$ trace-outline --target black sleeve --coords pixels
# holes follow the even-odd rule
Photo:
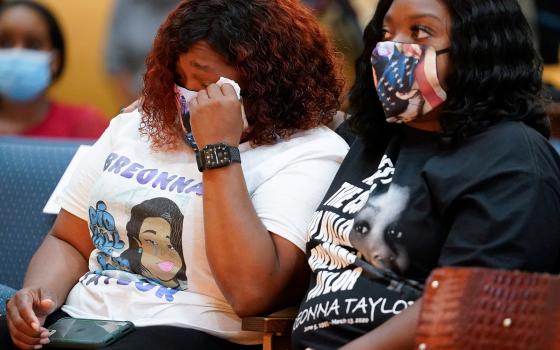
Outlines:
[[[448,234],[439,259],[439,264],[446,266],[480,266],[531,271],[545,271],[558,273],[560,242],[560,196],[558,182],[537,176],[533,173],[510,171],[505,167],[501,172],[490,177],[485,177],[468,191],[457,198],[448,210],[447,220]]]

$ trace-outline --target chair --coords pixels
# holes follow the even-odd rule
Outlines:
[[[90,141],[58,141],[43,139],[34,139],[15,137],[0,137],[0,239],[2,243],[0,247],[0,314],[4,314],[4,299],[12,295],[15,290],[21,288],[26,269],[32,256],[53,224],[55,215],[43,214],[43,208],[79,145]]]
[[[290,337],[293,324],[298,311],[298,307],[292,307],[271,314],[267,316],[257,317],[246,317],[242,319],[242,329],[248,331],[255,331],[263,333],[263,350],[289,350],[291,338]]]

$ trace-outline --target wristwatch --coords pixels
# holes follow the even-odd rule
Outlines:
[[[238,148],[222,143],[216,144],[208,144],[201,150],[196,153],[196,158],[199,171],[203,171],[207,169],[211,169],[223,167],[230,165],[233,162],[241,163],[240,153]]]

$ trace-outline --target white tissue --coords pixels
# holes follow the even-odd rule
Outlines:
[[[241,96],[240,94],[241,90],[239,85],[234,81],[230,79],[224,77],[220,77],[220,78],[216,83],[217,85],[221,87],[222,85],[227,83],[233,86],[239,100],[240,99],[241,101]],[[245,113],[244,108],[242,103],[241,107],[241,111],[243,123],[243,130],[247,129],[248,128],[248,124]]]

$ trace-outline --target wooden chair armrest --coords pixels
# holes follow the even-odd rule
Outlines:
[[[290,339],[292,327],[298,312],[298,307],[290,307],[271,314],[266,316],[250,317],[246,317],[242,319],[242,330],[249,331],[263,332],[263,350],[290,350]]]
[[[266,316],[262,316],[244,317],[242,320],[242,329],[248,331],[254,331],[266,333],[284,334],[288,334],[290,333],[296,316],[298,311],[298,307],[290,307],[271,314]]]

